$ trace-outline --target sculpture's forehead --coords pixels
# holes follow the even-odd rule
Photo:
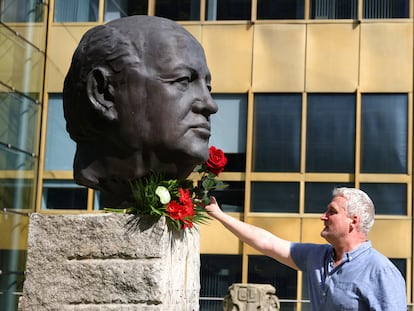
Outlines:
[[[149,43],[146,49],[146,59],[152,63],[157,68],[162,71],[171,70],[178,66],[186,66],[198,71],[208,71],[204,51],[199,42],[193,37],[187,33],[168,31],[166,32],[158,33],[157,36],[153,36],[148,43]]]

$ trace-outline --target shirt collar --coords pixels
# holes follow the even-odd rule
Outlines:
[[[355,249],[349,252],[345,253],[342,259],[342,262],[350,261],[356,258],[367,250],[372,247],[371,241],[368,240],[366,241],[360,245]],[[333,261],[334,255],[334,249],[332,246],[331,253],[331,258]]]

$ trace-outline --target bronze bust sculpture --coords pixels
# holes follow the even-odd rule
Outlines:
[[[162,172],[167,178],[186,178],[196,165],[207,160],[209,154],[208,145],[210,134],[210,115],[216,113],[218,108],[210,93],[210,84],[211,78],[202,46],[188,31],[174,21],[154,16],[129,16],[90,29],[82,38],[73,56],[72,62],[65,80],[63,94],[64,111],[68,132],[77,145],[74,163],[74,177],[77,184],[100,190],[104,207],[118,207],[132,201],[128,180],[146,176],[150,172]]]

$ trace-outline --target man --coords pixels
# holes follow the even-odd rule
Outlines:
[[[104,207],[119,207],[133,201],[128,180],[145,176],[150,172],[161,172],[168,178],[186,178],[196,165],[207,160],[209,154],[208,145],[210,134],[210,115],[216,113],[218,108],[210,93],[211,77],[206,61],[203,49],[197,40],[181,26],[173,21],[158,17],[142,16],[132,16],[113,21],[93,28],[84,35],[74,54],[71,65],[65,80],[63,96],[65,117],[67,122],[67,129],[72,139],[76,141],[77,147],[74,163],[74,177],[76,183],[100,190]]]
[[[294,269],[303,271],[307,278],[312,309],[314,311],[357,310],[361,311],[374,310],[406,311],[407,304],[405,282],[400,272],[388,259],[373,248],[367,239],[367,235],[374,222],[374,206],[367,194],[360,190],[349,188],[336,188],[333,192],[333,197],[321,219],[325,225],[320,235],[330,243],[326,245],[294,243],[284,240],[260,228],[242,222],[222,212],[214,197],[206,208],[209,213],[240,239],[263,253]]]

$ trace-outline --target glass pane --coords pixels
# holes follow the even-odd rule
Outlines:
[[[406,94],[364,94],[362,97],[362,130],[361,153],[361,172],[366,173],[407,173],[407,144],[408,140],[407,136],[408,126],[408,99]]]
[[[83,210],[87,208],[87,188],[82,186],[77,185],[71,181],[49,180],[45,180],[43,185],[42,198],[42,209],[70,209]]]
[[[251,20],[251,0],[206,0],[206,20]]]
[[[200,20],[200,0],[157,0],[155,4],[155,15],[175,20],[187,21],[192,20]]]
[[[247,94],[214,94],[213,97],[217,104],[219,109],[217,113],[211,116],[211,130],[210,145],[223,150],[228,160],[225,170],[227,172],[232,172],[237,171],[241,172],[245,171],[246,161],[246,139],[247,117]]]
[[[25,179],[16,177],[15,179],[0,179],[0,193],[1,207],[9,210],[13,209],[14,210],[33,210],[33,199],[34,193],[33,189],[34,185],[34,181],[30,179]]]
[[[354,171],[355,143],[355,95],[351,94],[308,94],[308,101],[307,114],[306,169],[307,172],[347,172],[349,173]]]
[[[23,290],[24,274],[26,258],[26,250],[11,249],[9,250],[4,249],[0,249],[0,302],[1,310],[17,310],[19,295]]]
[[[350,187],[348,188],[354,187],[354,184],[348,183],[328,183],[323,182],[319,183],[305,183],[305,213],[315,213],[320,214],[324,213],[326,209],[332,198],[332,192],[334,188],[341,187]]]
[[[43,19],[44,2],[37,0],[0,0],[0,21],[5,23],[10,22],[41,22]]]
[[[215,196],[221,207],[225,212],[244,212],[244,201],[245,187],[244,182],[233,182],[225,181],[226,184],[228,184],[228,187],[222,190],[212,191],[211,195]]]
[[[389,258],[392,263],[397,267],[403,276],[406,281],[407,278],[407,261],[406,259],[390,258]]]
[[[37,120],[37,116],[39,109],[39,105],[31,99],[25,96],[20,95],[16,93],[0,93],[0,142],[5,145],[13,149],[25,152],[29,154],[35,153],[36,149]]]
[[[60,94],[50,94],[49,97],[47,124],[46,142],[45,161],[45,170],[73,170],[73,161],[76,149],[76,143],[70,139],[69,135],[66,130],[66,123],[63,112],[62,95]]]
[[[358,0],[311,0],[311,8],[310,15],[312,19],[356,19],[358,10]]]
[[[147,15],[148,11],[148,0],[105,0],[105,5],[104,20],[107,22],[119,18],[134,15]]]
[[[98,20],[99,6],[99,0],[73,0],[69,1],[65,0],[55,0],[54,18],[54,22],[93,22]]]
[[[304,19],[304,0],[257,0],[257,19]]]
[[[360,188],[368,194],[371,198],[375,206],[375,211],[376,215],[382,214],[387,215],[407,215],[407,184],[395,184],[373,183],[368,183],[362,184],[362,182]]]
[[[265,182],[252,182],[251,187],[251,212],[276,212],[297,213],[299,210],[299,183]]]
[[[4,145],[1,141],[0,146],[0,170],[6,170],[27,171],[34,170],[36,162],[39,160],[31,154],[10,148],[6,145]],[[18,172],[15,173],[18,174]]]
[[[254,120],[253,143],[253,171],[262,172],[295,172],[299,171],[300,163],[300,147],[302,98],[300,94],[256,94],[254,98]]]
[[[44,55],[41,48],[33,45],[24,40],[19,36],[14,35],[10,30],[5,27],[0,27],[0,53],[1,57],[0,68],[0,92],[10,92],[16,90],[26,96],[30,99],[39,101],[41,92],[43,87],[43,83]],[[38,34],[38,29],[31,28],[28,33]],[[44,35],[39,35],[39,39],[44,37]]]
[[[285,299],[296,299],[297,291],[297,271],[286,266],[269,257],[261,255],[248,255],[248,283],[269,284],[275,287],[278,298]],[[286,308],[285,310],[295,310]]]
[[[201,262],[200,277],[200,283],[201,287],[200,294],[200,298],[207,297],[223,298],[228,292],[228,287],[234,283],[241,283],[242,279],[242,255],[215,255],[201,254],[200,258]],[[200,310],[213,310],[206,308],[209,306],[209,302],[201,299],[202,304],[204,307]]]
[[[364,18],[370,19],[377,18],[409,18],[409,0],[363,0],[363,12]]]

